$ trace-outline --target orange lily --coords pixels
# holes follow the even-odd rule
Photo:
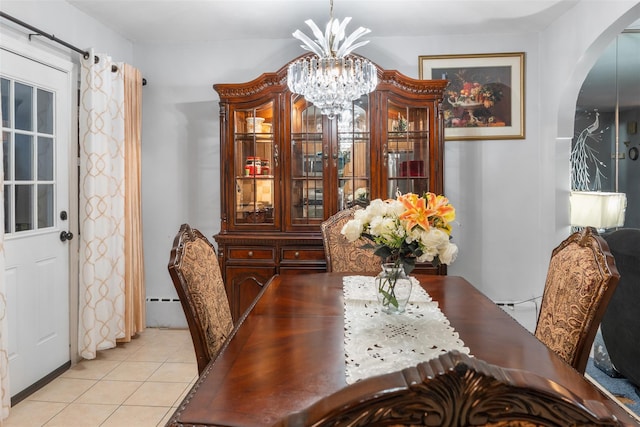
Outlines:
[[[408,232],[417,225],[428,231],[430,227],[429,217],[436,213],[436,211],[428,206],[426,198],[422,198],[415,194],[411,193],[406,193],[408,194],[398,196],[398,199],[406,209],[398,218],[407,222],[405,226]]]
[[[455,220],[455,208],[451,205],[446,197],[441,195],[436,196],[435,194],[431,193],[427,193],[428,206],[435,211],[435,215],[439,216],[446,224],[454,220]]]

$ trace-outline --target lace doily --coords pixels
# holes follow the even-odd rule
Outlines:
[[[464,344],[437,305],[414,277],[411,297],[405,312],[399,315],[389,315],[381,312],[376,296],[375,277],[367,276],[347,276],[343,278],[345,334],[346,380],[348,385],[364,378],[396,371],[431,359],[450,350],[456,350],[469,355],[469,350]]]

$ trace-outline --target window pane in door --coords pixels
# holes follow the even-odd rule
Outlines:
[[[53,217],[54,219],[54,189],[53,184],[39,184],[38,187],[38,229],[40,229],[53,226],[54,224]]]
[[[33,171],[33,137],[28,135],[19,134],[15,134],[15,181],[19,180],[28,181],[32,180],[34,176]]]
[[[53,93],[38,88],[37,93],[37,131],[41,133],[53,134]]]
[[[32,216],[33,208],[33,185],[15,185],[15,232],[21,231],[32,230],[34,225]]]
[[[6,127],[10,127],[11,120],[10,113],[10,81],[6,79],[2,78],[0,81],[0,89],[2,109],[2,126]]]
[[[12,174],[11,172],[9,159],[11,158],[11,150],[10,137],[10,133],[6,132],[3,132],[3,158],[4,176],[4,180],[6,181],[11,179]]]
[[[56,200],[55,151],[55,92],[3,78],[1,82],[3,123],[5,129],[2,133],[3,143],[3,160],[5,188],[4,207],[5,218],[4,225],[5,233],[14,233],[30,230],[50,228],[55,225]],[[13,113],[13,121],[9,118]]]
[[[11,212],[9,208],[11,199],[11,186],[7,185],[4,185],[4,232],[9,234],[12,230],[11,229],[12,217]]]
[[[15,129],[30,131],[33,130],[32,120],[33,112],[33,87],[22,84],[15,82],[15,97],[14,101],[15,115]]]
[[[38,180],[50,181],[53,180],[54,151],[53,139],[48,137],[38,137],[37,174]]]

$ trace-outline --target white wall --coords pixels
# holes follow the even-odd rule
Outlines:
[[[404,59],[402,64],[395,58],[382,65],[395,67],[409,76],[418,77],[418,55],[490,53],[495,52],[525,52],[525,87],[526,139],[515,140],[445,141],[445,193],[456,207],[459,226],[453,228],[453,239],[460,247],[459,257],[449,268],[449,275],[462,275],[493,299],[514,301],[540,295],[544,279],[536,265],[540,263],[537,245],[530,245],[531,238],[520,231],[523,224],[537,223],[538,211],[531,208],[531,194],[539,192],[537,177],[542,171],[537,161],[540,137],[539,133],[540,111],[537,107],[539,100],[539,34],[523,33],[508,36],[487,34],[424,38],[420,39],[377,40],[370,43],[383,52],[389,51]],[[512,282],[521,270],[527,272],[526,281]]]
[[[2,11],[16,18],[83,50],[94,48],[95,52],[110,54],[115,61],[122,61],[135,65],[133,54],[133,44],[129,41],[109,29],[102,24],[73,7],[63,0],[42,0],[38,1],[22,0],[1,0],[0,7]],[[79,63],[80,54],[49,40],[45,37],[32,37],[32,43],[68,59],[77,64]],[[4,19],[0,19],[0,25],[6,30],[14,28],[26,38],[30,31]]]
[[[421,38],[371,38],[371,43],[357,51],[382,67],[396,69],[411,77],[418,78],[418,55],[425,55],[524,51],[526,55],[526,136],[525,140],[487,141],[447,141],[445,149],[445,192],[456,206],[460,225],[454,229],[454,241],[462,248],[458,259],[449,269],[450,274],[464,276],[494,300],[517,301],[541,295],[551,249],[568,235],[569,148],[577,93],[588,71],[608,42],[627,25],[640,17],[638,2],[583,1],[542,34],[523,33],[508,36],[488,34]],[[144,193],[145,247],[148,294],[173,295],[172,285],[166,273],[167,249],[182,222],[189,222],[211,237],[219,230],[219,148],[218,97],[211,87],[215,83],[243,82],[255,78],[260,72],[274,71],[302,53],[296,41],[292,40],[257,40],[219,44],[195,44],[158,47],[135,45],[135,57],[151,82],[145,90],[144,168],[143,179]],[[560,117],[567,122],[560,134],[558,120],[560,108],[565,110]],[[618,19],[634,6],[635,10]],[[562,96],[570,98],[561,105]]]
[[[640,3],[633,1],[583,0],[541,33],[525,33],[506,36],[491,34],[419,38],[371,38],[371,43],[357,51],[384,68],[396,69],[412,77],[418,77],[418,55],[505,52],[525,52],[526,139],[520,140],[492,141],[447,141],[445,149],[445,192],[457,208],[460,226],[454,228],[454,240],[461,248],[459,259],[449,269],[450,274],[464,276],[494,300],[519,300],[541,295],[550,252],[568,233],[569,152],[577,93],[588,71],[609,42],[627,25],[640,18]],[[134,45],[131,54],[130,45],[96,23],[75,30],[71,24],[82,14],[56,1],[38,1],[36,6],[19,6],[24,3],[3,0],[3,10],[75,44],[95,47],[140,68],[149,83],[144,89],[143,132],[143,223],[147,296],[176,297],[166,269],[172,241],[181,223],[188,222],[211,238],[219,229],[219,145],[218,98],[211,86],[216,83],[242,82],[255,78],[260,72],[275,71],[288,61],[303,53],[294,39],[237,41],[154,46]]]
[[[219,229],[219,147],[218,98],[212,87],[213,83],[249,81],[265,71],[275,71],[302,52],[295,41],[289,39],[236,43],[165,46],[136,46],[135,55],[151,84],[145,89],[143,175],[143,196],[148,295],[158,296],[175,295],[166,272],[167,251],[181,223],[188,222],[211,238]],[[528,289],[530,283],[543,284],[543,277],[536,280],[529,275],[529,283],[518,287],[511,286],[500,259],[502,252],[510,253],[511,271],[531,271],[532,258],[537,258],[537,247],[528,244],[529,237],[509,230],[518,230],[522,222],[537,223],[537,210],[526,209],[529,191],[520,192],[533,184],[533,192],[538,193],[536,178],[539,172],[537,162],[520,161],[537,157],[539,112],[536,107],[538,80],[538,35],[526,34],[512,37],[505,44],[503,36],[480,35],[469,40],[469,36],[416,39],[388,39],[372,38],[370,44],[358,51],[382,67],[396,69],[414,78],[418,78],[418,56],[424,54],[457,53],[482,53],[492,51],[527,51],[527,91],[533,91],[527,98],[528,139],[515,141],[450,141],[446,143],[445,192],[457,208],[460,227],[454,228],[454,239],[461,248],[460,256],[450,269],[451,273],[465,276],[493,298],[517,299],[539,294],[540,285],[535,290]],[[504,240],[518,247],[517,251],[499,248]],[[518,293],[500,291],[506,278],[507,289]],[[162,192],[152,191],[149,187],[162,188]],[[507,206],[510,213],[506,214],[500,206]],[[513,206],[521,208],[515,213]]]

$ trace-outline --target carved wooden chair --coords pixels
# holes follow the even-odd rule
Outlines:
[[[381,270],[382,259],[378,256],[373,254],[373,250],[361,248],[367,241],[362,238],[354,242],[348,241],[341,233],[343,226],[352,218],[355,211],[362,208],[357,205],[352,207],[338,212],[326,220],[321,225],[321,229],[328,272],[374,273],[378,274]]]
[[[195,350],[199,374],[201,374],[211,359],[215,358],[233,328],[233,323],[226,293],[215,249],[211,243],[197,229],[193,229],[187,224],[183,224],[173,242],[168,269],[186,317]]]
[[[618,282],[619,274],[613,257],[605,240],[592,227],[585,227],[582,231],[574,233],[553,250],[549,266],[538,319],[535,330],[535,336],[581,373],[584,373],[595,335]]]
[[[434,359],[400,371],[366,379],[348,386],[315,403],[303,411],[294,413],[277,422],[273,427],[332,426],[476,426],[611,426],[620,425],[616,417],[611,415],[602,403],[595,401],[584,401],[559,384],[527,371],[502,368],[452,350]]]

